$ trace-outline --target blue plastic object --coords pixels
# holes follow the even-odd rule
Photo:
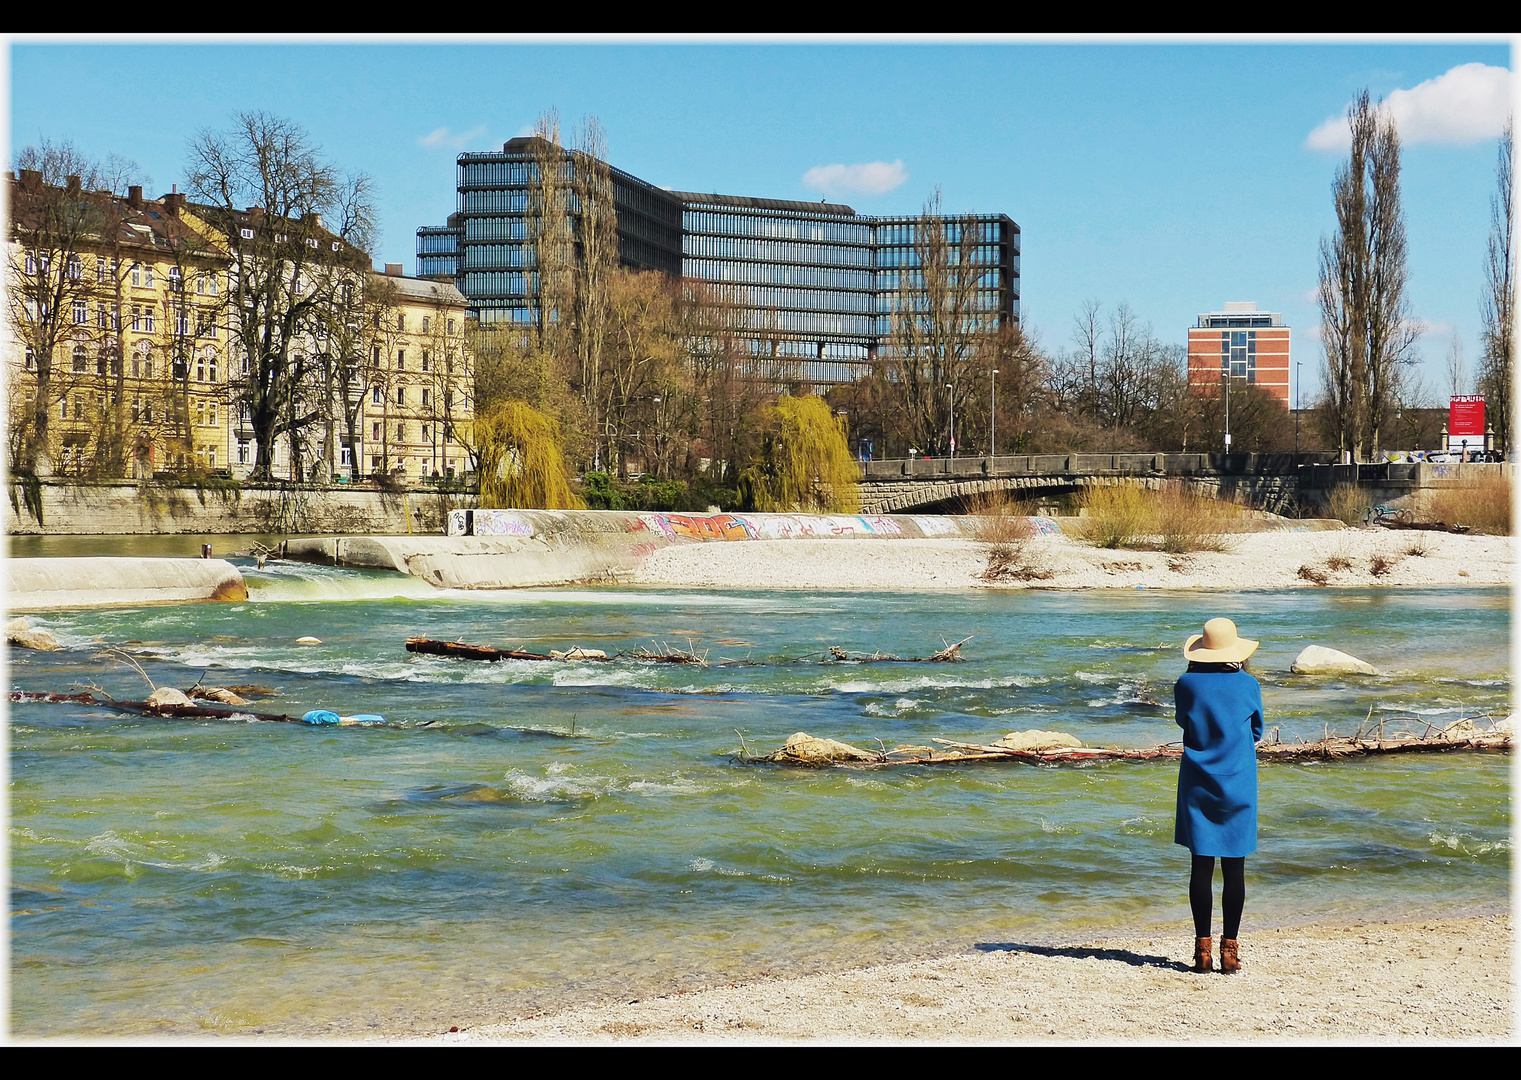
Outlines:
[[[316,725],[339,724],[341,717],[333,711],[320,709],[307,712],[301,718],[304,723]]]

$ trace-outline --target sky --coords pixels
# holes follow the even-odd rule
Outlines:
[[[1386,102],[1400,126],[1412,313],[1423,324],[1421,377],[1432,405],[1452,391],[1446,360],[1456,339],[1471,377],[1479,352],[1480,304],[1499,132],[1517,97],[1512,42],[1504,37],[1427,39],[1004,40],[1000,39],[154,39],[9,38],[9,168],[18,149],[46,137],[102,158],[113,152],[135,160],[151,178],[150,196],[182,183],[188,142],[201,130],[225,130],[236,113],[263,110],[300,123],[335,164],[375,180],[382,226],[375,262],[400,262],[415,273],[415,228],[443,222],[455,205],[454,160],[459,152],[495,149],[556,109],[567,134],[587,115],[601,122],[612,164],[660,187],[774,198],[845,202],[866,214],[918,213],[938,189],[944,211],[1007,213],[1022,229],[1022,314],[1046,349],[1070,348],[1074,316],[1090,300],[1111,312],[1124,303],[1165,342],[1182,344],[1198,315],[1241,300],[1284,313],[1307,404],[1315,396],[1321,364],[1315,291],[1320,243],[1334,228],[1330,185],[1346,151],[1345,108],[1361,88]]]

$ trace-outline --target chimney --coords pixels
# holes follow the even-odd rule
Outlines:
[[[322,228],[323,224],[321,213],[311,212],[302,214],[302,220],[303,224],[317,228]]]
[[[76,174],[66,176],[66,190],[69,195],[78,195],[81,191],[81,177]]]
[[[143,188],[139,185],[129,187],[127,202],[129,207],[134,210],[142,210],[144,206],[143,194]]]
[[[186,201],[186,196],[176,190],[163,196],[160,200],[169,216],[177,218]]]
[[[21,189],[31,194],[37,194],[41,192],[43,184],[40,170],[21,169],[20,174]]]
[[[394,277],[404,277],[404,264],[396,263],[385,263],[385,276]]]

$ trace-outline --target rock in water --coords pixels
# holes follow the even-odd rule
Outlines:
[[[1379,673],[1372,665],[1352,655],[1325,647],[1312,645],[1305,648],[1291,665],[1291,671],[1298,674],[1317,675],[1354,674],[1375,675]]]
[[[150,705],[161,706],[189,706],[193,704],[188,696],[180,690],[172,687],[159,687],[148,696],[147,701]]]
[[[994,745],[1014,750],[1027,751],[1074,748],[1079,748],[1083,745],[1076,737],[1067,733],[1039,730],[1030,730],[1019,732],[1010,732],[997,741]]]
[[[16,618],[9,623],[7,629],[7,640],[13,646],[43,651],[57,651],[62,649],[62,645],[53,634],[45,630],[30,628],[28,621],[24,618]]]
[[[873,762],[879,760],[879,755],[836,740],[816,738],[803,732],[798,732],[788,738],[782,748],[768,757],[770,761],[817,765],[826,765],[847,761]]]

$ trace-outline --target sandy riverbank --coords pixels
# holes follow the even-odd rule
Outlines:
[[[1502,1043],[1515,1041],[1512,915],[1326,927],[1292,927],[1241,934],[1242,971],[1233,976],[1192,974],[1189,931],[1092,939],[1077,938],[1059,947],[990,942],[960,955],[793,979],[775,979],[513,1020],[438,1036],[443,1041],[766,1043],[805,1040],[853,1044],[870,1041],[932,1043],[1131,1041],[1423,1043],[1436,1042]]]
[[[1514,568],[1513,538],[1379,530],[1349,529],[1326,532],[1263,532],[1232,537],[1229,551],[1173,556],[1158,552],[1098,549],[1066,536],[1042,536],[1027,542],[1026,564],[1049,577],[991,585],[980,578],[987,566],[987,545],[969,540],[908,539],[883,542],[761,540],[738,543],[677,544],[649,553],[636,572],[638,583],[683,587],[904,590],[986,588],[1167,588],[1242,589],[1319,587],[1300,573],[1302,566],[1324,574],[1329,586],[1503,586],[1511,584]]]

